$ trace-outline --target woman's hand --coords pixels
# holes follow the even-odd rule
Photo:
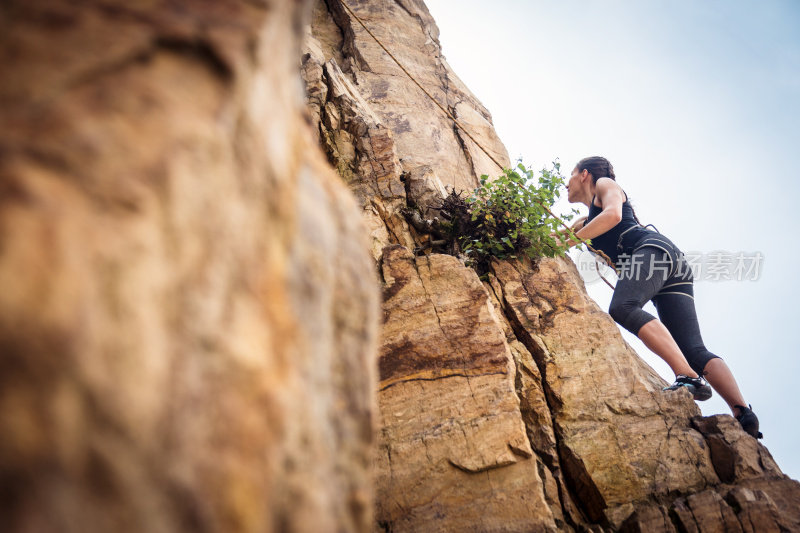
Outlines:
[[[562,244],[559,242],[563,239],[564,235],[564,230],[558,230],[553,232],[552,231],[549,235],[552,239],[556,240],[557,243]]]
[[[556,241],[557,246],[563,246],[570,247],[575,244],[574,240],[568,235],[566,230],[561,230],[554,232],[552,232],[548,235]]]
[[[585,226],[585,222],[588,217],[589,216],[583,216],[575,221],[571,226],[572,230],[576,232],[581,229]]]
[[[550,233],[550,237],[554,239],[559,246],[565,246],[569,248],[582,242],[577,238],[577,232],[585,226],[585,222],[588,216],[584,216],[573,222],[569,229],[559,229],[558,231]]]

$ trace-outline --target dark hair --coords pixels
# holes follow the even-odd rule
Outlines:
[[[615,181],[616,179],[612,164],[606,158],[599,156],[592,156],[581,159],[576,165],[576,167],[580,173],[581,172],[586,169],[592,177],[592,181],[596,184],[597,180],[602,177],[608,177]],[[635,213],[633,206],[631,203],[631,207],[634,218],[639,225],[642,225]]]

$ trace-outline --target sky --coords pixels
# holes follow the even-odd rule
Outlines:
[[[695,303],[705,346],[728,363],[744,396],[759,418],[765,444],[785,474],[800,480],[800,428],[795,415],[800,399],[800,359],[797,349],[800,253],[796,244],[795,207],[800,200],[800,149],[800,1],[686,0],[493,0],[424,0],[440,29],[441,52],[454,71],[491,113],[494,125],[511,158],[539,170],[557,158],[566,178],[580,158],[599,154],[611,160],[618,182],[628,194],[641,223],[652,224],[685,252],[710,260],[712,252],[762,254],[759,266],[743,279],[714,280],[702,275],[694,277]],[[626,342],[669,383],[675,379],[671,369],[634,335],[618,326]],[[613,291],[589,269],[582,272],[588,293],[606,311]],[[710,400],[697,403],[705,415],[731,412],[716,392]],[[587,215],[586,204],[568,204],[564,187],[553,211],[565,215],[575,208]],[[581,266],[588,253],[573,247],[569,255]],[[608,269],[604,275],[615,285],[617,277]],[[651,301],[643,309],[658,316]]]

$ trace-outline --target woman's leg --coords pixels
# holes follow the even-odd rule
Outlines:
[[[730,370],[725,362],[706,348],[701,337],[694,301],[693,280],[690,272],[681,279],[676,277],[669,279],[663,292],[653,297],[653,301],[662,322],[669,331],[690,365],[696,372],[704,375],[710,385],[728,404],[733,414],[737,415],[739,410],[732,406],[737,405],[747,405]]]
[[[698,377],[698,374],[691,367],[671,334],[662,322],[654,317],[654,321],[653,319],[640,328],[637,335],[648,348],[662,358],[670,367],[676,375],[681,374],[690,377]]]
[[[714,358],[707,363],[705,369],[705,377],[710,385],[716,390],[729,406],[735,417],[741,411],[733,405],[747,406],[736,381],[724,360],[720,358]]]
[[[652,266],[665,266],[670,264],[667,253],[659,248],[646,246],[631,254],[628,263],[623,266],[621,275],[617,282],[609,308],[609,313],[616,322],[641,339],[648,348],[662,358],[671,368],[676,375],[681,374],[697,378],[697,373],[692,369],[668,328],[660,321],[642,308],[665,284],[666,273]]]

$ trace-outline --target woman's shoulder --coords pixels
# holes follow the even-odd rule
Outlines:
[[[627,198],[627,196],[624,192],[624,190],[621,186],[616,180],[609,177],[600,177],[595,183],[597,190],[601,192],[604,192],[612,188],[618,188]]]
[[[609,177],[600,177],[595,183],[597,193],[593,197],[591,205],[595,207],[602,208],[602,205],[597,205],[595,201],[602,203],[599,193],[603,193],[610,189],[615,187],[618,188],[623,195],[623,204],[627,204],[629,200],[627,194],[617,181]]]

